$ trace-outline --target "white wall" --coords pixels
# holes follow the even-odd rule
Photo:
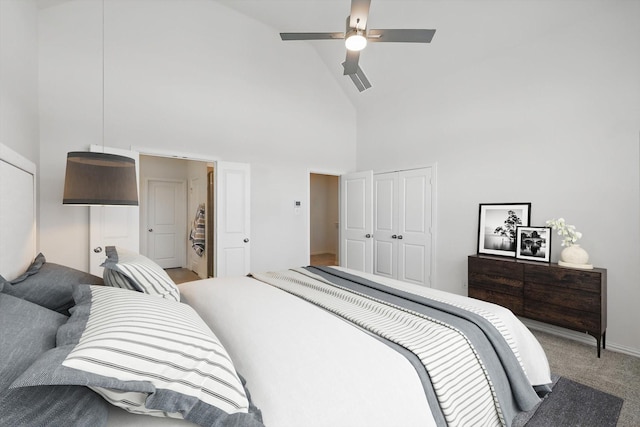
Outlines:
[[[640,301],[640,209],[640,25],[640,1],[592,1],[586,18],[540,33],[537,38],[508,48],[461,68],[431,67],[431,74],[422,76],[425,84],[389,96],[384,104],[362,105],[358,112],[358,169],[388,169],[438,163],[438,234],[435,287],[466,295],[467,256],[477,252],[478,203],[495,202],[532,202],[532,225],[543,225],[546,219],[562,217],[584,234],[581,245],[590,253],[592,264],[608,269],[608,344],[640,354],[640,312],[637,308]],[[575,3],[536,2],[540,8],[548,8],[549,16],[570,15]],[[552,258],[557,261],[560,250],[560,238],[552,244]],[[495,9],[486,12],[500,14],[499,2],[493,2]]]
[[[34,0],[1,0],[0,5],[0,142],[37,164],[39,147],[38,132],[38,103],[37,84],[38,74],[37,61],[38,57],[37,34],[37,10]]]
[[[105,145],[123,148],[136,146],[190,153],[231,161],[250,163],[252,170],[252,271],[286,268],[304,264],[308,246],[306,211],[296,216],[291,208],[294,200],[307,200],[307,178],[309,169],[346,171],[355,170],[355,110],[312,49],[305,45],[283,46],[277,32],[212,1],[194,0],[105,0],[104,107]],[[41,250],[53,261],[83,269],[88,266],[87,208],[61,206],[66,151],[85,149],[91,143],[101,143],[102,123],[102,17],[100,0],[68,1],[42,10],[39,15],[40,105],[42,195],[40,199],[40,210],[45,213],[40,224]],[[75,242],[61,249],[60,242]]]

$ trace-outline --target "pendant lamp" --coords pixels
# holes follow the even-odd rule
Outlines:
[[[135,162],[132,158],[112,154],[95,152],[69,152],[67,158],[63,204],[84,205],[123,205],[138,206],[138,197]]]
[[[63,204],[80,205],[121,205],[138,206],[138,195],[135,160],[131,158],[114,154],[104,153],[104,0],[102,4],[102,140],[103,152],[68,152],[67,159],[63,200]]]

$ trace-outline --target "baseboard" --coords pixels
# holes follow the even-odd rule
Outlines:
[[[519,318],[524,325],[531,329],[537,330],[590,345],[595,346],[596,342],[594,337],[585,333],[574,331],[525,318]],[[606,349],[608,350],[626,354],[640,358],[640,350],[624,346],[610,342],[607,338]]]

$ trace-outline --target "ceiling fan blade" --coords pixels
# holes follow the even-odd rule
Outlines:
[[[361,92],[371,87],[371,85],[369,81],[365,75],[362,69],[357,65],[357,70],[355,74],[350,74],[349,76],[356,87]],[[343,67],[346,64],[343,62]]]
[[[334,32],[330,33],[328,32],[326,33],[280,33],[281,39],[284,41],[307,40],[344,39],[344,32]]]
[[[344,75],[351,75],[356,73],[358,69],[358,63],[360,52],[356,51],[347,50],[346,59],[343,64],[344,70]]]
[[[350,21],[349,26],[351,28],[356,28],[356,23],[358,29],[363,30],[366,28],[370,6],[371,0],[352,0],[351,3]]]
[[[356,74],[351,74],[349,76],[354,84],[361,93],[363,91],[366,90],[366,89],[362,83],[361,83]]]
[[[365,90],[371,87],[371,84],[365,75],[362,69],[358,66],[356,74],[356,76],[360,81],[365,89],[359,90],[361,91]],[[353,74],[352,76],[351,75],[353,81]]]
[[[367,40],[371,42],[399,42],[422,43],[430,43],[434,35],[436,30],[432,29],[370,29],[367,34]]]

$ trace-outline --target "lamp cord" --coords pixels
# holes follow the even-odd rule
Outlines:
[[[102,149],[103,155],[105,152],[105,0],[102,0]]]

